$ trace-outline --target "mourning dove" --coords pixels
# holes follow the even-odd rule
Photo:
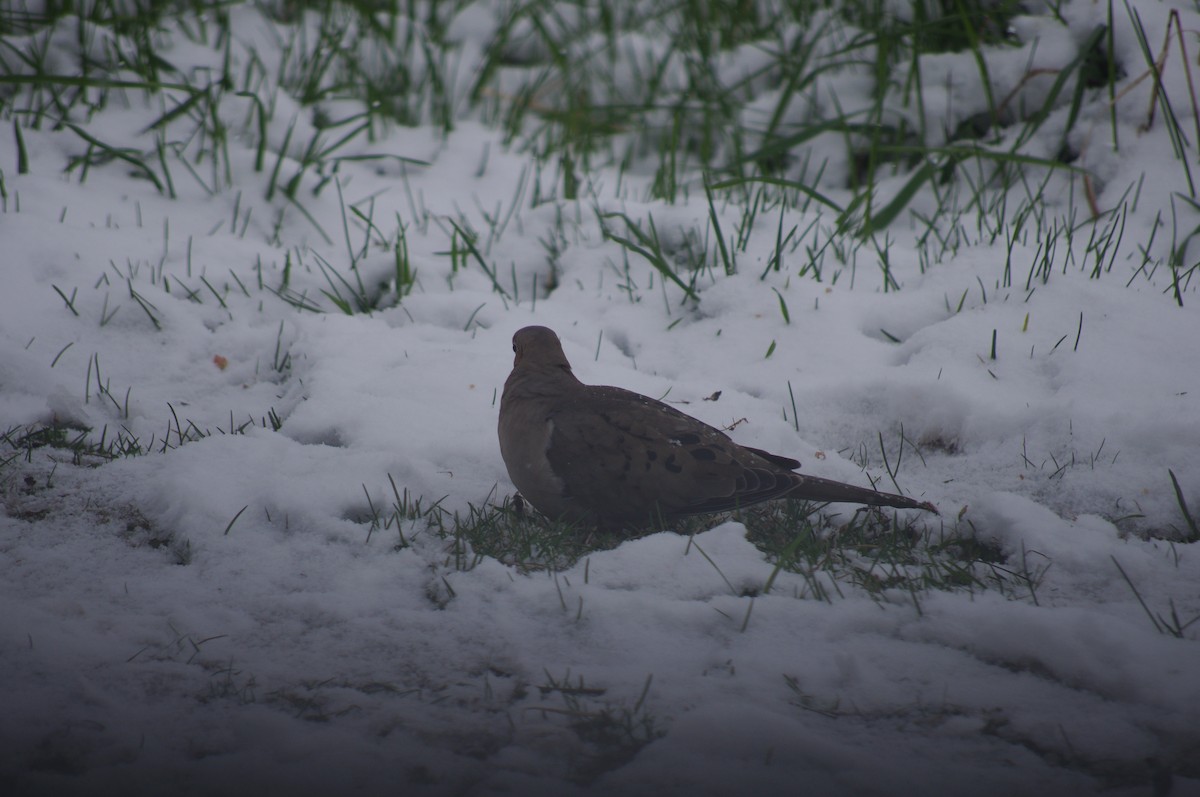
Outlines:
[[[550,328],[529,325],[513,335],[514,367],[506,381],[500,405],[498,432],[500,447],[510,477],[523,498],[549,518],[608,526],[637,525],[691,515],[729,511],[777,498],[856,503],[937,511],[930,503],[792,472],[801,465],[795,460],[738,444],[722,432],[659,401],[617,387],[585,385],[573,373],[557,336]]]

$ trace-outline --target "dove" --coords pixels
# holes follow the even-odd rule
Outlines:
[[[520,496],[548,518],[607,527],[635,527],[692,515],[727,512],[779,498],[854,503],[938,512],[931,503],[793,472],[801,466],[797,460],[735,443],[727,434],[662,402],[618,387],[583,384],[574,374],[555,331],[543,326],[526,326],[513,335],[514,366],[504,385],[498,420],[499,446],[509,475]]]

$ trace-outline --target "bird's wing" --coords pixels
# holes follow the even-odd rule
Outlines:
[[[723,433],[662,403],[619,388],[594,386],[554,409],[550,419],[554,426],[546,453],[554,473],[562,480],[567,496],[578,506],[604,519],[642,521],[659,516],[664,518],[728,510],[782,496],[794,487],[793,475],[783,468],[799,464],[784,457],[765,458],[757,451],[740,446]]]

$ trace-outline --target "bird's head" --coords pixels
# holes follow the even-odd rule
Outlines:
[[[561,369],[571,373],[571,366],[564,353],[559,338],[553,330],[543,326],[527,326],[517,331],[513,337],[514,369],[546,370]]]

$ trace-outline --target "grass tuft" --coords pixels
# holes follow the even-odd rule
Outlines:
[[[1197,522],[1193,517],[1186,502],[1183,491],[1172,469],[1168,469],[1168,471],[1179,507],[1187,525],[1189,531],[1184,538],[1184,542],[1195,542],[1200,541],[1200,527],[1198,527]]]
[[[540,713],[543,717],[562,716],[583,744],[583,751],[569,762],[569,778],[580,786],[590,784],[606,773],[624,766],[644,747],[666,734],[644,704],[652,682],[652,675],[647,677],[640,697],[630,707],[606,698],[608,689],[588,686],[582,676],[573,677],[569,670],[559,679],[546,670],[546,682],[537,688],[543,697],[558,696],[562,706],[542,706],[525,708],[526,713]]]
[[[860,508],[847,520],[822,514],[821,505],[799,501],[778,501],[745,510],[741,517],[747,528],[747,537],[775,566],[763,589],[769,593],[782,571],[803,575],[806,587],[796,595],[830,602],[852,589],[880,601],[901,595],[920,610],[919,596],[933,590],[970,592],[996,590],[1011,598],[1035,593],[1046,570],[1007,566],[999,550],[963,530],[956,534],[927,528],[918,520],[900,523],[898,513],[876,508]]]

